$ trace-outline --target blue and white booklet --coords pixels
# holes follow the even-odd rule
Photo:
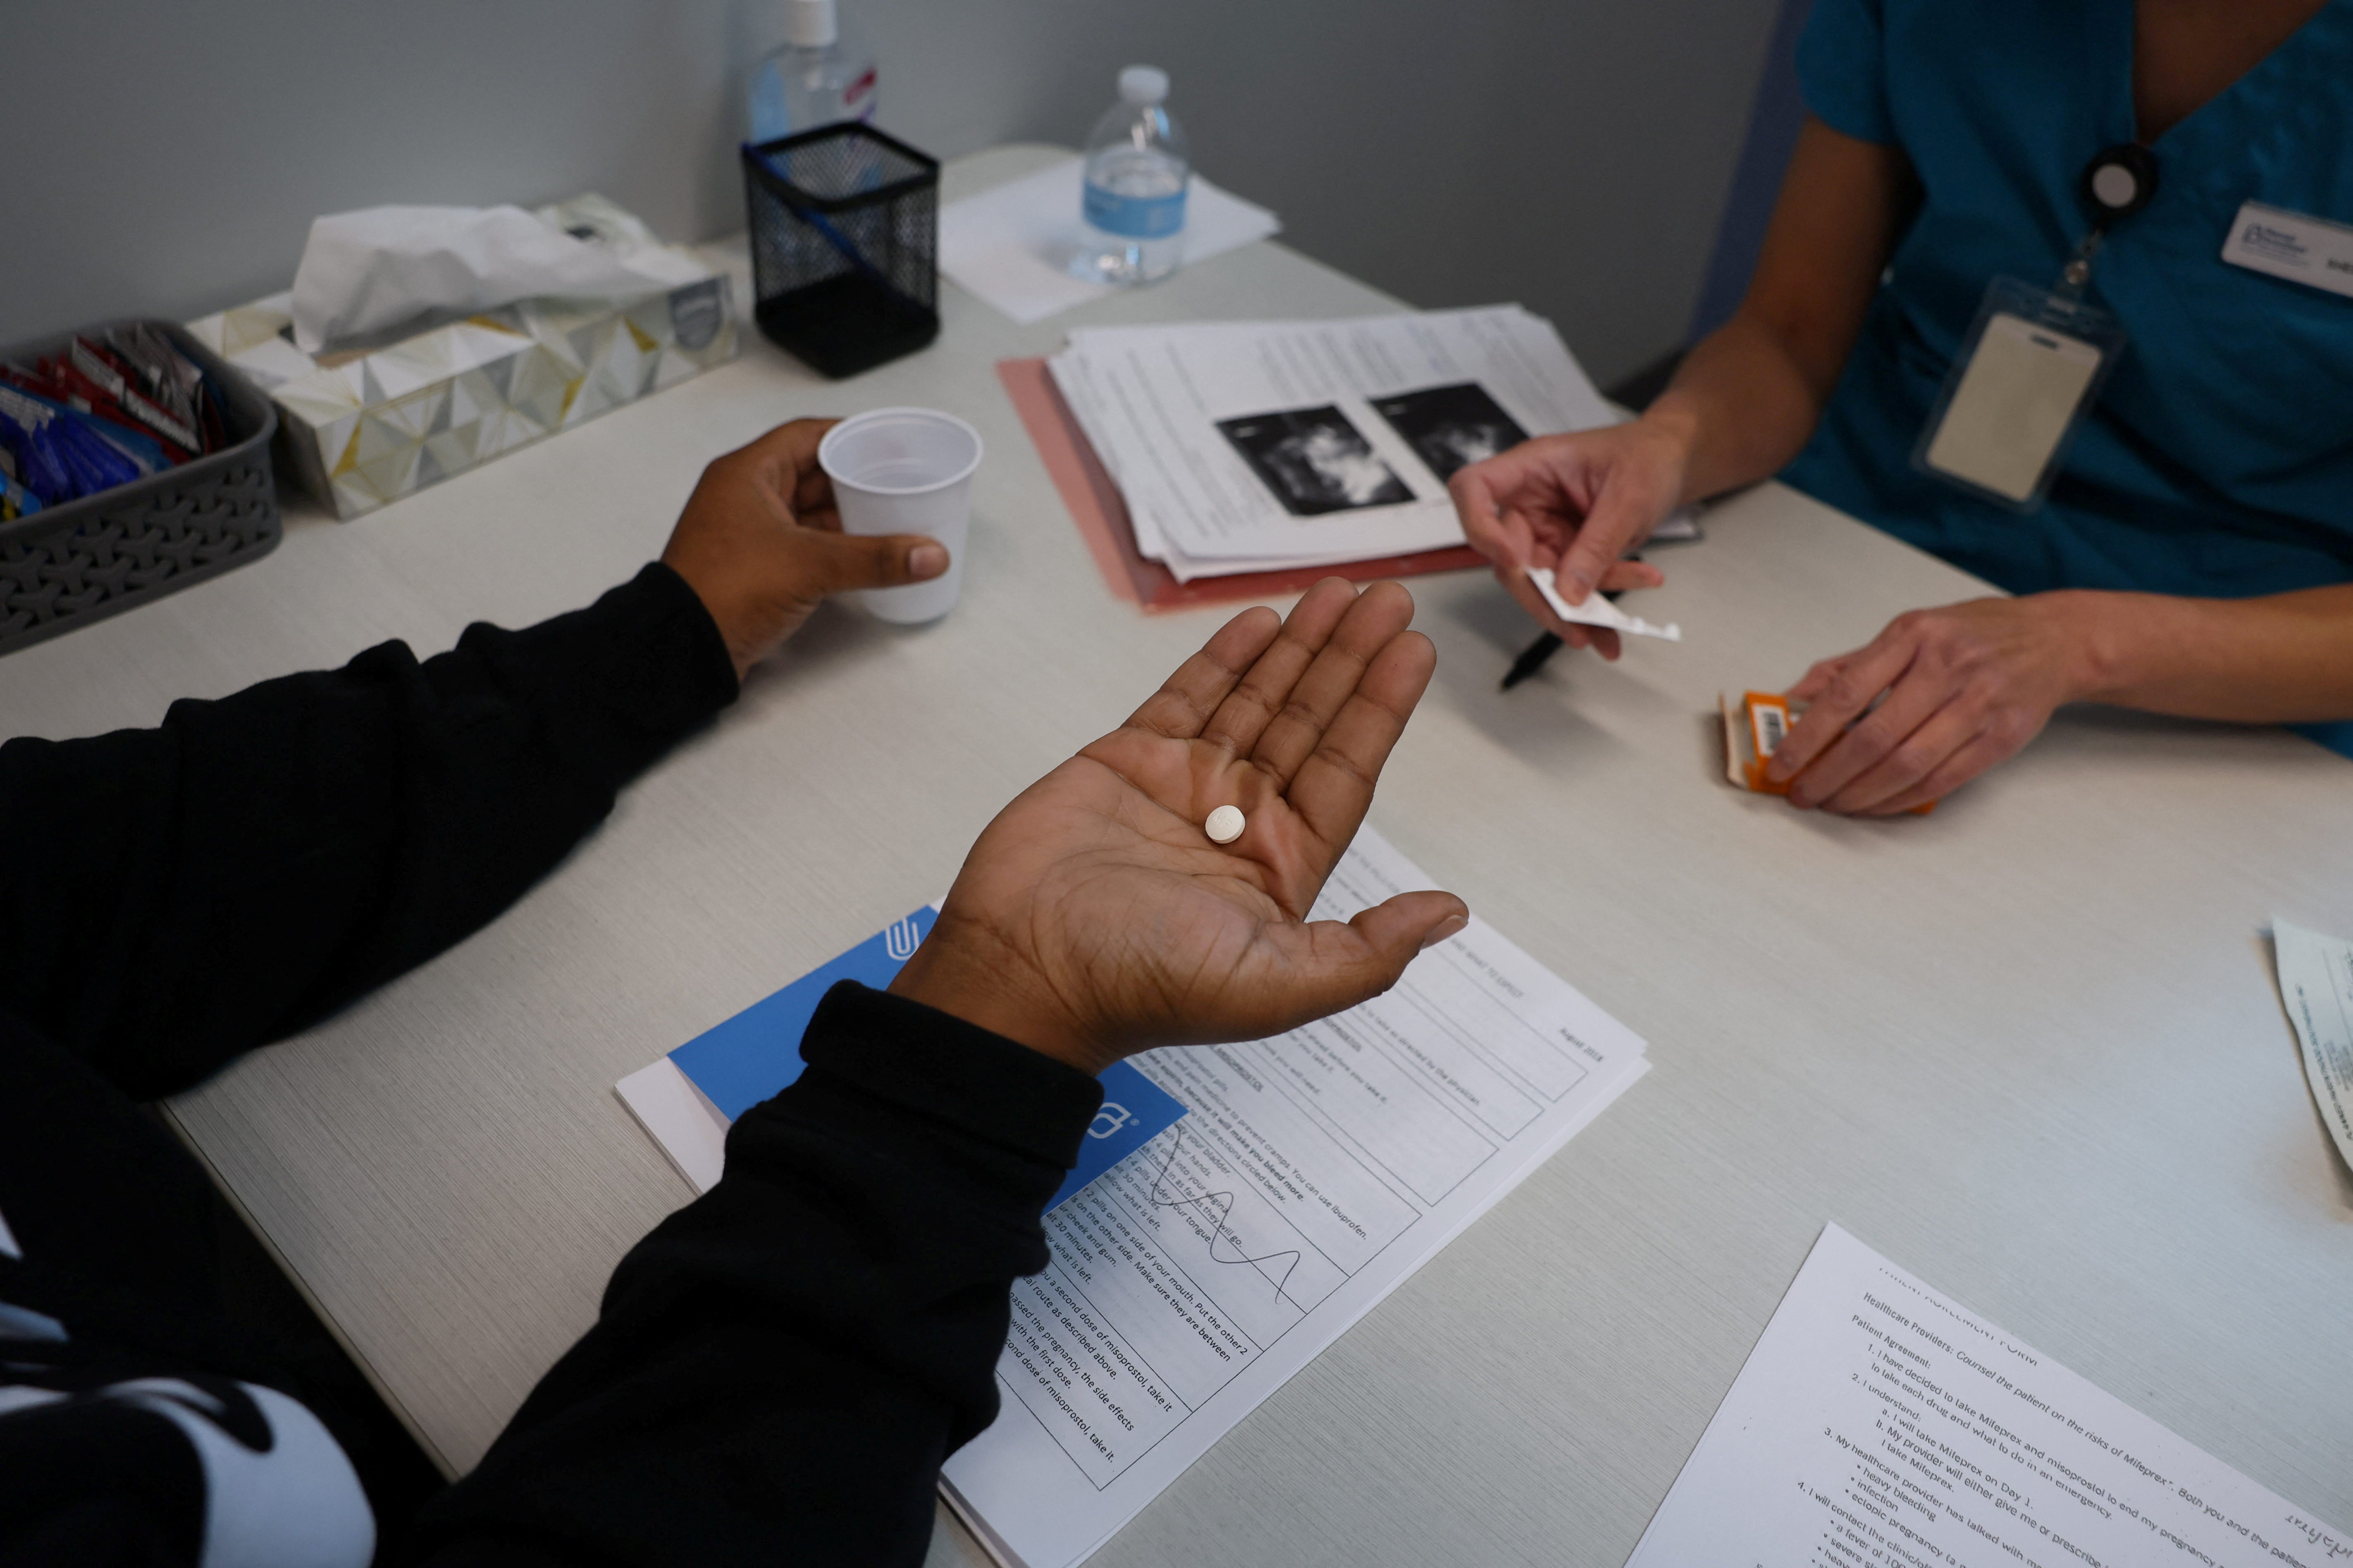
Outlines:
[[[799,1052],[801,1037],[826,992],[844,979],[884,989],[928,933],[938,910],[926,905],[617,1083],[618,1096],[697,1191],[708,1191],[722,1175],[725,1133],[734,1119],[797,1080],[804,1067]],[[1124,1061],[1101,1074],[1106,1100],[1082,1145],[1078,1163],[1048,1207],[1056,1207],[1184,1117],[1187,1108]]]

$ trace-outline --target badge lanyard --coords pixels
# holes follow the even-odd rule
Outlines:
[[[2083,299],[2097,254],[2112,226],[2144,210],[2156,193],[2158,173],[2154,156],[2138,144],[2123,143],[2096,153],[2079,176],[2078,194],[2093,223],[2052,290],[2010,277],[1995,277],[1912,454],[1915,468],[2021,514],[2038,510],[2058,469],[2060,456],[2126,345],[2126,333],[2112,315]]]

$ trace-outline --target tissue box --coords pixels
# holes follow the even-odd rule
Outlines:
[[[313,495],[348,521],[438,480],[685,379],[735,356],[738,340],[729,279],[716,272],[670,290],[605,300],[532,300],[426,329],[383,346],[306,355],[291,341],[290,295],[285,292],[187,323],[191,334],[262,387],[280,410],[280,437],[289,466]],[[638,220],[599,197],[586,195],[550,210],[569,226],[642,228]]]

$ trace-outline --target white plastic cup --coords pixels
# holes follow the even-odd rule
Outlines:
[[[983,456],[982,439],[970,424],[947,413],[916,407],[887,407],[853,416],[830,430],[818,447],[818,463],[831,479],[843,531],[854,535],[923,534],[937,540],[949,552],[949,567],[940,577],[903,586],[860,591],[852,596],[867,612],[886,622],[917,625],[944,616],[959,597],[968,530],[970,480]]]

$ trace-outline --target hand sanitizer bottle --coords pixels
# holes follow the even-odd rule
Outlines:
[[[877,71],[872,58],[842,36],[835,0],[786,0],[786,44],[762,61],[754,74],[749,98],[748,135],[752,143],[763,142],[842,121],[872,121],[877,104]]]
[[[1099,121],[1087,144],[1083,207],[1087,240],[1072,267],[1079,275],[1124,287],[1147,282],[1172,272],[1181,258],[1189,165],[1186,137],[1164,106],[1170,82],[1166,71],[1146,66],[1129,66],[1119,74],[1120,101]]]

